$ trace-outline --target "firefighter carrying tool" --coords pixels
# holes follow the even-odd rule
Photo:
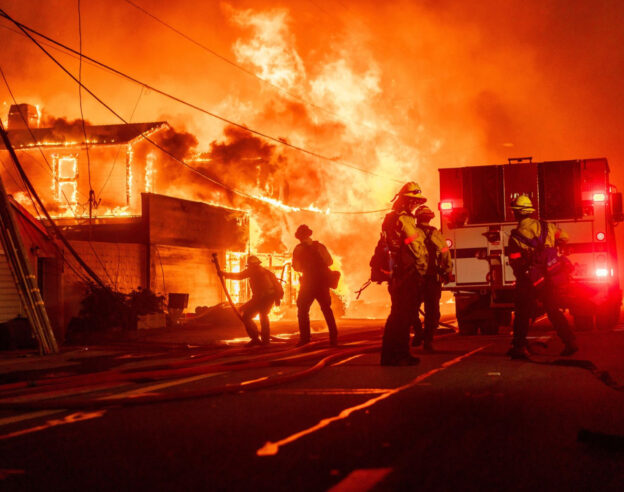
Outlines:
[[[427,250],[425,244],[425,234],[422,229],[418,228],[412,213],[415,208],[426,201],[419,186],[414,182],[408,182],[401,189],[394,199],[393,209],[384,219],[382,227],[382,236],[387,242],[393,265],[388,284],[392,306],[384,330],[381,355],[381,366],[403,366],[419,364],[419,359],[411,356],[409,348],[410,327],[413,321],[414,305],[420,306],[423,293],[424,279],[427,269]]]
[[[448,283],[451,278],[452,268],[452,261],[448,246],[445,239],[437,228],[428,223],[436,216],[428,206],[422,205],[416,210],[415,214],[417,225],[425,234],[425,244],[428,255],[428,264],[424,279],[423,295],[418,297],[414,315],[414,337],[411,345],[417,346],[423,341],[423,347],[426,352],[433,352],[433,339],[435,331],[439,325],[441,289],[442,283]],[[421,300],[424,301],[425,318],[423,334],[419,314]]]
[[[278,280],[272,272],[261,266],[261,261],[255,256],[249,256],[246,269],[241,272],[222,272],[216,263],[218,275],[228,279],[239,280],[249,279],[253,297],[241,307],[242,319],[248,334],[251,339],[247,346],[266,345],[270,343],[270,324],[268,315],[274,303],[278,306],[283,296],[283,290]],[[258,330],[253,320],[255,314],[259,314],[261,327],[261,342],[258,335]]]
[[[537,300],[541,301],[549,319],[565,346],[561,356],[569,356],[579,351],[574,335],[560,308],[569,288],[569,276],[572,270],[569,266],[569,262],[559,256],[557,246],[568,241],[568,236],[555,225],[531,217],[535,210],[529,196],[521,195],[512,202],[511,207],[518,222],[517,228],[512,231],[509,241],[509,258],[516,280],[514,303],[515,316],[513,326],[513,340],[509,354],[512,359],[527,359],[527,337],[530,318],[534,316]]]

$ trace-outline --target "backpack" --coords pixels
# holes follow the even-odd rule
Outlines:
[[[393,270],[395,265],[394,256],[389,245],[385,231],[382,231],[369,264],[371,268],[371,281],[378,283],[389,282],[392,277]]]
[[[268,271],[271,282],[274,289],[274,296],[275,306],[279,306],[284,295],[284,290],[281,282],[272,271],[266,270]]]
[[[570,273],[573,268],[568,258],[558,256],[556,247],[548,247],[545,243],[548,232],[548,223],[540,221],[541,231],[539,237],[529,239],[524,236],[516,229],[512,230],[511,234],[516,240],[532,248],[528,263],[528,267],[527,274],[530,281],[536,286],[546,279],[550,280],[551,284],[556,287],[560,287],[568,283]]]

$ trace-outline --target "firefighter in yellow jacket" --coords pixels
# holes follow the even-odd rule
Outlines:
[[[450,251],[445,239],[437,228],[428,223],[436,216],[428,206],[422,205],[416,210],[415,215],[418,228],[422,229],[425,235],[425,243],[428,258],[427,269],[424,276],[424,285],[422,299],[424,303],[425,318],[423,334],[419,316],[420,302],[415,306],[414,329],[414,337],[412,345],[417,346],[423,341],[423,349],[427,352],[433,352],[433,336],[439,324],[441,289],[443,283],[449,283],[453,267]]]
[[[414,304],[419,305],[422,300],[424,284],[424,276],[427,270],[427,250],[425,246],[425,232],[417,227],[413,212],[416,207],[426,201],[419,186],[413,181],[404,185],[396,196],[392,211],[386,216],[382,225],[394,263],[389,289],[392,304],[390,313],[385,326],[382,344],[381,365],[395,366],[416,365],[420,359],[411,356],[409,346],[410,327],[413,321]]]
[[[561,355],[568,356],[578,351],[575,337],[561,309],[561,301],[567,287],[569,272],[565,261],[561,261],[557,251],[557,246],[568,241],[568,235],[555,225],[530,217],[536,211],[529,197],[522,194],[512,202],[511,206],[519,225],[510,235],[508,257],[516,279],[514,306],[515,318],[514,316],[512,348],[508,351],[512,359],[528,359],[527,338],[530,318],[535,316],[536,301],[540,300],[549,319],[565,346]]]

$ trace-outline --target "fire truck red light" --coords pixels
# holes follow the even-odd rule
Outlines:
[[[607,277],[608,273],[608,270],[606,269],[601,268],[596,270],[596,276],[599,277]]]
[[[596,234],[596,239],[599,241],[604,241],[606,236],[604,232],[600,232]]]
[[[594,193],[593,196],[593,201],[596,202],[604,202],[606,199],[606,195],[603,193]]]
[[[449,239],[446,239],[446,243],[448,248],[451,248],[453,245],[453,241]]]
[[[441,211],[449,211],[453,209],[453,205],[452,202],[440,202],[440,204],[439,206]]]

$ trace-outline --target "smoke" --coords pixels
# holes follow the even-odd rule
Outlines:
[[[144,0],[141,5],[197,41],[264,79],[265,84],[175,34],[125,3],[91,2],[83,4],[83,47],[87,53],[232,120],[328,157],[322,160],[223,124],[171,102],[87,65],[82,67],[84,80],[102,98],[134,121],[154,121],[162,114],[178,114],[185,125],[171,124],[197,137],[174,152],[202,173],[234,190],[278,200],[293,207],[330,210],[330,214],[305,211],[289,212],[226,190],[159,155],[161,186],[156,191],[248,209],[256,216],[262,236],[257,247],[292,249],[295,243],[292,233],[299,223],[307,223],[335,255],[342,256],[345,275],[356,287],[364,280],[383,214],[334,214],[385,209],[403,181],[417,180],[434,209],[438,193],[438,168],[506,162],[508,157],[531,156],[537,161],[605,157],[611,162],[612,182],[622,183],[624,176],[620,123],[624,100],[621,84],[624,73],[624,3],[605,0],[527,0],[466,2],[455,0],[431,2],[344,0],[329,7],[305,0],[289,2],[231,0],[227,5],[210,2]],[[77,115],[77,87],[24,38],[3,29],[3,47],[0,64],[20,101],[41,104],[53,114]],[[2,0],[2,7],[21,21],[75,46],[78,40],[74,1],[52,0],[40,9],[29,8],[26,1]],[[114,123],[110,114],[85,95],[85,116],[98,124]],[[61,57],[75,71],[77,60]],[[10,103],[8,93],[0,91],[3,102]],[[367,172],[351,170],[345,163],[361,168]]]

